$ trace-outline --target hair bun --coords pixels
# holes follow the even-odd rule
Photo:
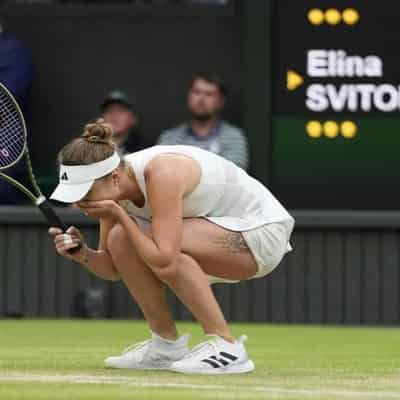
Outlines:
[[[89,142],[94,143],[98,143],[110,145],[114,145],[112,139],[113,133],[112,126],[104,121],[104,119],[99,118],[95,122],[86,124],[83,131],[82,138]]]

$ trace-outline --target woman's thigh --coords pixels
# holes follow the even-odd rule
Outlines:
[[[189,255],[195,259],[206,274],[230,280],[241,280],[253,277],[256,273],[258,268],[255,260],[240,232],[235,232],[227,230],[203,218],[192,218],[184,220],[183,229],[182,252]]]

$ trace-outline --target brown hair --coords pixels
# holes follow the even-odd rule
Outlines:
[[[217,87],[221,95],[225,98],[228,96],[229,92],[228,88],[225,82],[216,73],[207,71],[198,71],[193,74],[189,85],[190,90],[198,79],[206,80],[205,81],[214,85]]]
[[[66,165],[86,165],[101,161],[112,156],[116,149],[116,144],[112,141],[113,131],[110,124],[105,123],[103,119],[97,119],[95,122],[89,123],[84,126],[84,130],[80,137],[74,139],[62,148],[58,155],[58,163]]]

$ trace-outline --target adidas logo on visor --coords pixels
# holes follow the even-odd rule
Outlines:
[[[232,363],[238,359],[239,358],[231,354],[224,352],[220,352],[219,355],[219,359],[215,356],[211,356],[207,358],[202,360],[202,362],[204,362],[208,364],[214,368],[218,368],[225,367]]]
[[[62,182],[63,181],[67,181],[68,179],[67,173],[65,172],[64,172],[61,177]]]

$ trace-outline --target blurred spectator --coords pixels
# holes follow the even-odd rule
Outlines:
[[[187,106],[191,116],[190,120],[172,129],[166,131],[162,133],[158,141],[158,145],[176,145],[176,144],[196,146],[220,155],[225,158],[233,162],[242,168],[247,170],[248,162],[248,157],[247,140],[242,130],[222,120],[220,115],[224,107],[227,93],[227,88],[221,79],[217,76],[213,74],[200,72],[194,75],[190,85],[187,101]]]
[[[140,122],[138,114],[132,103],[124,92],[118,90],[114,90],[108,94],[100,106],[100,112],[105,121],[112,125],[114,133],[114,141],[122,154],[135,152],[144,149],[150,145],[149,141],[142,135],[140,128]]]
[[[14,35],[6,30],[4,22],[0,20],[0,80],[12,93],[18,102],[25,114],[28,112],[28,104],[33,78],[33,65],[31,51]]]
[[[4,21],[0,21],[0,82],[6,86],[14,96],[19,104],[26,118],[29,117],[28,103],[33,79],[33,65],[31,51],[18,39],[11,33],[6,31]],[[0,204],[18,204],[26,199],[12,186],[4,181],[0,181]],[[21,179],[23,175],[22,173],[23,169],[20,163],[15,166],[7,170],[6,173],[14,178]]]

